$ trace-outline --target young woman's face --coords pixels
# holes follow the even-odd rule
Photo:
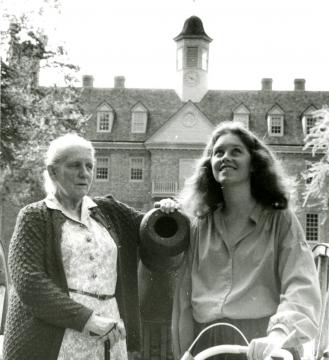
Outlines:
[[[82,199],[83,196],[88,194],[92,182],[93,174],[93,167],[94,161],[90,149],[79,146],[76,146],[69,149],[65,152],[64,157],[58,164],[53,166],[53,179],[56,185],[56,190],[63,196],[76,201]]]
[[[250,153],[238,136],[231,133],[227,133],[219,137],[214,146],[211,161],[213,176],[217,182],[223,185],[236,184],[250,181],[251,159]]]

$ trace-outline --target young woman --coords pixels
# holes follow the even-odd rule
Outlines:
[[[191,242],[176,288],[173,311],[173,342],[175,357],[180,358],[200,331],[213,322],[224,322],[237,326],[246,336],[250,343],[248,354],[249,360],[261,360],[269,356],[274,349],[284,347],[300,349],[302,344],[316,336],[321,304],[318,278],[311,251],[305,240],[302,228],[289,206],[289,196],[284,174],[273,154],[254,134],[234,122],[223,122],[215,129],[195,172],[178,198],[181,209],[192,217]],[[204,334],[198,343],[194,353],[217,344],[236,344],[245,345],[240,335],[229,327],[220,326],[213,328]],[[161,201],[161,209],[166,212],[174,211],[177,206],[175,202],[167,199]]]

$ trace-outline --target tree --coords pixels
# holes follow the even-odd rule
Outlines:
[[[9,28],[6,33],[9,44],[5,60],[1,57],[1,115],[0,192],[3,200],[10,200],[20,206],[25,203],[43,197],[42,190],[43,156],[45,149],[50,141],[62,134],[73,131],[83,134],[87,118],[83,111],[81,100],[81,91],[74,86],[75,76],[78,67],[64,61],[66,54],[62,45],[53,50],[48,50],[48,40],[43,31],[29,26],[29,20],[25,14],[19,18],[5,14],[11,21]],[[40,67],[56,68],[60,70],[64,80],[65,86],[60,88],[56,86],[40,87],[38,81]],[[44,0],[44,6],[59,7],[57,0],[51,5],[49,1]]]
[[[326,225],[328,221],[329,189],[329,107],[325,106],[312,114],[316,120],[315,125],[311,128],[310,133],[306,136],[304,149],[311,149],[313,157],[316,159],[311,165],[305,175],[306,179],[309,179],[306,186],[306,190],[304,194],[304,205],[320,205],[321,209],[324,210],[325,216],[322,222],[322,229],[329,229]],[[324,352],[328,353],[329,325],[329,311],[328,268],[329,264],[328,251],[329,249],[328,244],[318,243],[313,248],[318,256],[318,264],[317,264],[322,297],[322,307],[321,311],[319,333],[315,340],[315,358],[320,359],[325,357]],[[327,243],[329,243],[329,234],[327,234]]]
[[[309,134],[305,138],[305,143],[304,150],[311,149],[312,151],[312,155],[315,159],[315,161],[311,163],[309,168],[305,175],[306,179],[308,179],[306,186],[306,190],[304,193],[304,206],[313,199],[317,199],[317,204],[322,206],[323,210],[328,210],[329,200],[329,121],[329,107],[325,105],[322,109],[315,111],[313,115],[316,120],[315,124],[311,129]]]

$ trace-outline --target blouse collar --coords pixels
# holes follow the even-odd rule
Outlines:
[[[262,205],[260,203],[256,203],[255,207],[252,210],[249,215],[249,217],[254,223],[258,223],[259,220],[261,216],[264,209]],[[215,209],[215,213],[222,213],[223,208],[223,204],[219,204],[216,210]]]
[[[82,200],[81,211],[81,219],[80,221],[75,218],[72,217],[72,216],[53,194],[49,194],[44,200],[48,208],[61,211],[64,215],[72,220],[80,222],[84,224],[86,224],[86,222],[90,215],[89,214],[89,210],[92,208],[97,207],[97,205],[90,197],[86,196],[84,196]]]

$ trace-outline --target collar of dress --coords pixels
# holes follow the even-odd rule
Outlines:
[[[89,214],[90,209],[97,207],[97,205],[90,197],[86,196],[84,196],[82,200],[81,211],[81,222],[76,219],[72,217],[72,216],[58,200],[54,195],[48,195],[44,200],[48,208],[61,211],[66,217],[74,221],[84,224],[86,224],[86,220],[90,217],[90,212]]]

